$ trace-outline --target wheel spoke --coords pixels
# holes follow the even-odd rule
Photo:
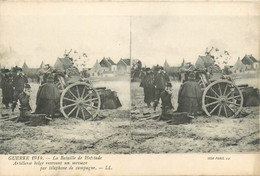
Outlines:
[[[232,104],[236,106],[240,107],[240,105],[233,102],[227,101],[227,103]]]
[[[218,85],[220,93],[220,96],[222,96],[222,91],[219,83]]]
[[[98,98],[92,98],[94,99],[89,99],[84,101],[84,103],[96,100],[98,100]]]
[[[226,84],[223,94],[223,96],[225,96],[228,85],[229,84]]]
[[[233,110],[227,105],[226,106],[233,112],[231,113],[235,114]]]
[[[226,117],[228,117],[227,110],[226,111],[226,106],[224,104],[224,110]]]
[[[91,93],[89,93],[82,99],[86,99]]]
[[[211,111],[210,114],[211,114],[216,110],[219,105],[220,107],[220,104],[216,105]]]
[[[92,115],[89,110],[85,107],[83,106],[86,111],[92,116]]]
[[[78,119],[79,109],[81,108],[77,108],[76,115],[77,120]]]
[[[239,94],[238,96],[230,97],[226,100],[228,100],[237,98],[241,98],[241,96]]]
[[[77,102],[75,100],[68,98],[65,97],[62,99],[74,102]]]
[[[218,116],[220,116],[222,108],[222,106],[221,104],[218,112]]]
[[[219,97],[219,96],[212,87],[210,88],[213,93],[218,97]]]
[[[231,91],[226,95],[226,97],[230,97],[228,96],[233,92]]]
[[[217,104],[219,102],[217,101],[210,103],[205,105],[205,107],[207,107],[211,105]]]
[[[62,108],[65,109],[76,105],[76,103],[72,103],[74,104],[67,105]]]
[[[83,98],[85,91],[86,87],[85,85],[82,93],[81,98]]]
[[[70,115],[77,107],[76,105],[68,114],[69,117]]]
[[[67,91],[76,99],[78,99],[78,97],[77,97],[72,93],[70,89]]]
[[[218,98],[206,95],[206,96],[204,97],[213,99],[218,100]]]
[[[86,104],[84,103],[85,106],[90,107],[96,109],[98,109],[98,107],[88,104]]]
[[[78,86],[76,86],[77,94],[79,98],[80,96]]]

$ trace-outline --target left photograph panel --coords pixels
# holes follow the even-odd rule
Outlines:
[[[79,154],[83,153],[98,154],[130,154],[129,142],[130,136],[130,44],[129,18],[116,16],[97,16],[69,15],[58,13],[48,13],[40,9],[36,12],[32,7],[27,11],[9,14],[8,9],[1,8],[0,23],[1,27],[0,38],[0,76],[1,89],[0,94],[0,142],[0,154]]]

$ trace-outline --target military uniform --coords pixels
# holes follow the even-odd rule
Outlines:
[[[158,72],[155,76],[154,81],[155,79],[155,94],[154,109],[158,106],[159,101],[161,97],[161,93],[165,90],[167,83],[168,85],[169,79],[169,78],[167,74],[162,72]]]
[[[173,111],[174,108],[171,101],[172,99],[172,94],[171,89],[167,89],[172,87],[171,83],[168,83],[168,85],[166,89],[161,93],[162,107],[161,106],[162,110],[162,113],[160,119],[162,120],[166,120],[171,119],[171,118]]]
[[[144,101],[148,106],[149,107],[151,102],[154,100],[155,95],[155,91],[154,80],[153,73],[150,73],[146,72],[146,73],[142,79],[141,82],[140,87],[143,87],[144,89]]]
[[[9,103],[12,103],[13,99],[13,92],[12,81],[10,77],[11,76],[9,76],[5,74],[2,79],[1,83],[2,91],[2,95],[3,97],[2,102],[6,107],[7,108],[9,107]]]
[[[30,96],[28,95],[24,92],[20,93],[18,97],[20,104],[20,109],[19,107],[20,113],[20,120],[23,121],[29,120],[29,118],[31,115],[31,110],[32,110],[30,106]]]
[[[18,100],[18,96],[23,92],[25,84],[28,83],[28,79],[24,76],[20,75],[18,75],[14,77],[13,84],[14,90],[13,97],[13,101],[12,110],[13,112],[15,108]]]
[[[201,103],[201,97],[202,95],[201,88],[198,83],[193,80],[186,81],[188,82],[183,83],[179,91],[178,100],[179,105],[178,107],[178,111],[181,112],[188,112],[189,115],[197,115],[198,108]]]
[[[39,87],[39,89],[37,93],[36,104],[37,105],[36,109],[36,113],[42,114],[46,114],[46,115],[51,117],[54,116],[56,109],[58,103],[60,99],[60,94],[59,90],[55,84],[53,83],[54,79],[52,76],[51,78],[47,78],[47,83],[45,83]]]

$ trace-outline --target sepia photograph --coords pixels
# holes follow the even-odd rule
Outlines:
[[[129,17],[95,17],[60,15],[49,16],[43,12],[35,16],[23,16],[13,13],[9,15],[1,15],[0,51],[1,83],[1,141],[0,154],[61,154],[98,153],[109,154],[130,153],[129,137],[130,133],[130,70],[129,45]],[[29,9],[31,13],[35,9]]]
[[[0,175],[30,176],[39,175],[206,175],[259,175],[260,127],[259,123],[260,89],[259,79],[260,69],[260,37],[259,2],[246,2],[242,3],[228,2],[152,2],[103,1],[51,2],[16,2],[2,1],[0,7]]]
[[[259,17],[251,17],[187,16],[172,17],[168,16],[144,17],[132,17],[132,57],[131,80],[131,149],[132,153],[242,153],[259,152],[259,107],[260,97],[258,84],[259,66]]]

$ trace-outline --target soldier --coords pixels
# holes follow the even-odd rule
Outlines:
[[[2,103],[4,104],[6,108],[9,108],[9,103],[12,103],[13,96],[13,92],[12,81],[9,69],[5,69],[4,71],[3,69],[3,76],[1,82],[2,92],[3,100],[2,98]]]
[[[20,109],[19,107],[20,113],[20,118],[19,116],[18,121],[22,121],[22,122],[34,120],[34,121],[37,120],[37,117],[39,120],[42,115],[41,114],[37,114],[31,113],[30,99],[31,91],[31,86],[29,84],[25,84],[24,89],[24,91],[19,94],[18,98],[20,105]],[[49,122],[51,119],[47,117],[44,117],[45,123]]]
[[[152,73],[150,68],[146,68],[144,75],[142,78],[141,82],[140,87],[143,87],[144,89],[144,101],[147,105],[149,108],[151,105],[151,103],[154,99],[155,90],[154,83],[153,73]]]
[[[170,83],[168,83],[166,89],[161,93],[162,105],[162,114],[160,119],[162,120],[166,120],[172,115],[174,108],[171,101],[172,99],[172,84]]]
[[[193,118],[197,115],[198,107],[201,103],[201,97],[202,95],[201,88],[197,82],[195,82],[195,74],[191,72],[188,77],[188,81],[182,84],[180,90],[179,89],[178,102],[179,103],[178,110],[180,112],[187,112],[189,117]]]
[[[18,96],[18,98],[20,105],[20,109],[19,107],[20,113],[20,117],[19,119],[20,121],[24,121],[28,120],[30,115],[31,115],[31,110],[32,110],[30,105],[30,101],[31,87],[29,84],[25,84],[24,88],[24,92],[23,90]]]
[[[55,113],[56,107],[58,103],[60,98],[60,94],[59,90],[55,84],[54,83],[54,77],[53,75],[49,75],[47,78],[47,82],[40,86],[38,92],[37,91],[36,105],[37,105],[36,109],[36,113],[42,114],[46,114],[49,117],[53,117]]]
[[[153,107],[154,107],[154,110],[156,110],[156,108],[158,105],[161,95],[161,94],[165,89],[169,81],[169,77],[168,76],[163,69],[163,67],[159,67],[159,69],[157,73],[156,73],[154,77],[155,87],[155,99]]]
[[[19,94],[24,90],[24,86],[27,82],[28,84],[28,80],[22,71],[22,69],[20,68],[17,69],[17,74],[14,78],[13,81],[13,85],[14,89],[13,98],[12,111],[13,113],[16,106],[18,99]]]
[[[171,101],[172,95],[172,84],[170,83],[168,83],[166,89],[161,93],[162,105],[163,109],[167,109],[172,110],[174,109]]]

